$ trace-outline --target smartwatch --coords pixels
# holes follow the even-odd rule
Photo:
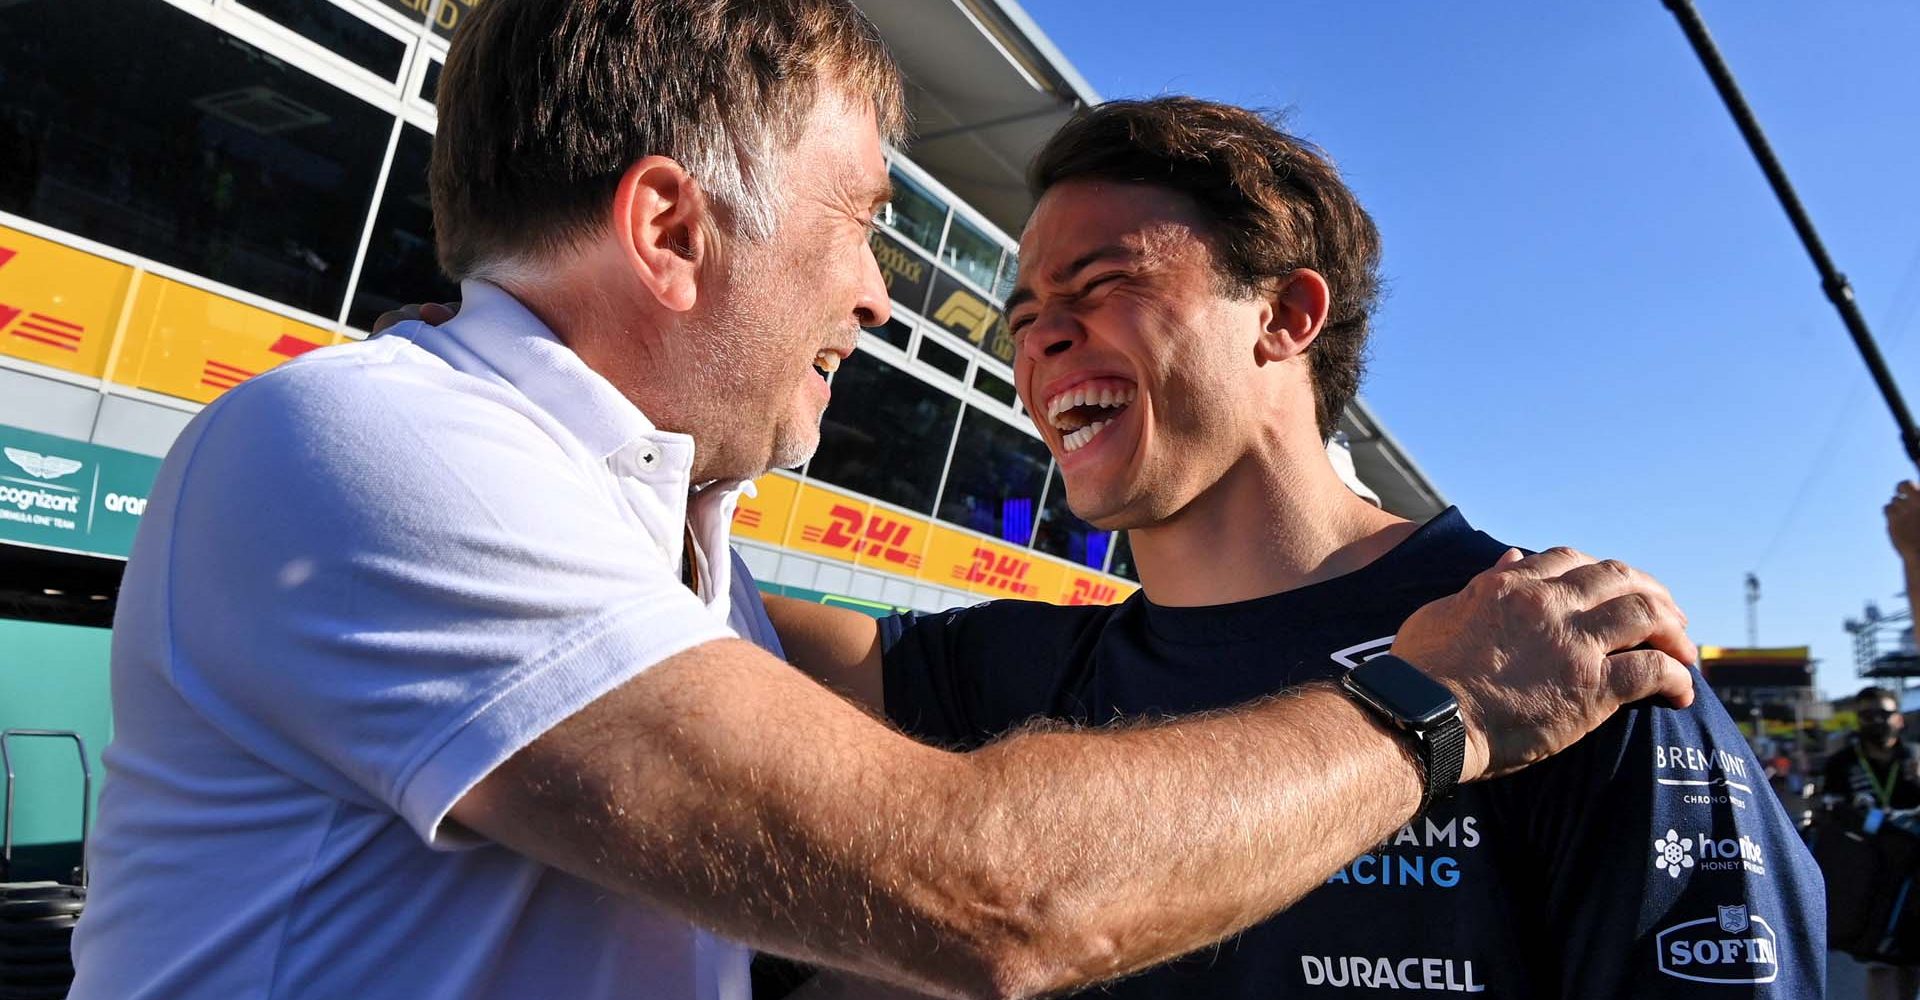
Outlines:
[[[1339,681],[1343,691],[1385,722],[1389,729],[1407,739],[1422,773],[1423,793],[1417,816],[1424,815],[1432,804],[1451,794],[1459,782],[1465,763],[1466,730],[1457,699],[1451,690],[1408,662],[1389,654],[1376,656],[1349,670]]]

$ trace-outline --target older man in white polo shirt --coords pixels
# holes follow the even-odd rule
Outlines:
[[[1424,787],[1511,770],[1569,743],[1627,699],[1690,691],[1682,621],[1657,583],[1562,550],[1504,563],[1406,628],[1394,650],[1448,683],[1468,746],[1458,774],[1425,772],[1387,722],[1332,686],[1202,719],[1097,733],[1030,732],[963,756],[912,743],[744,640],[752,589],[733,586],[726,531],[741,481],[811,453],[832,367],[889,308],[866,229],[888,195],[882,142],[901,122],[900,81],[870,26],[842,0],[489,0],[461,30],[442,76],[433,183],[443,265],[466,281],[459,319],[308,355],[237,387],[197,416],[163,466],[123,586],[113,660],[116,732],[93,854],[96,890],[75,941],[78,998],[744,998],[746,944],[945,995],[1018,996],[1088,983],[1180,954],[1282,908],[1415,814]]]

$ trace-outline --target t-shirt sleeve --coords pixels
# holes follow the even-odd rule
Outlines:
[[[966,608],[933,613],[910,612],[880,619],[880,639],[883,652],[883,698],[888,718],[910,736],[937,745],[959,748],[975,747],[984,741],[979,720],[976,676],[959,646]]]
[[[508,404],[450,384],[451,373],[329,363],[294,367],[245,385],[202,414],[171,460],[181,481],[177,503],[146,529],[168,531],[168,676],[183,697],[244,750],[342,799],[398,813],[430,845],[455,847],[440,821],[467,790],[531,740],[657,661],[733,632],[677,581],[648,537],[606,484],[580,470],[549,432]]]
[[[1740,732],[1696,672],[1696,703],[1686,711],[1648,703],[1629,707],[1570,750],[1503,783],[1504,808],[1527,832],[1513,847],[1515,864],[1538,875],[1540,912],[1518,914],[1541,935],[1536,945],[1560,995],[1609,1000],[1632,998],[1807,998],[1825,995],[1825,892],[1820,874]]]

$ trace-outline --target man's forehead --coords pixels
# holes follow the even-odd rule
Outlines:
[[[1069,181],[1048,190],[1037,206],[1021,239],[1022,277],[1054,277],[1052,270],[1066,271],[1091,254],[1125,257],[1141,263],[1152,263],[1186,251],[1203,249],[1202,215],[1189,197],[1156,185],[1100,181]]]

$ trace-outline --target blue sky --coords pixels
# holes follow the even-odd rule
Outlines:
[[[1880,512],[1897,479],[1912,476],[1891,421],[1790,227],[1671,15],[1658,0],[1581,3],[1398,0],[1290,2],[1022,0],[1057,45],[1105,97],[1176,92],[1289,111],[1292,130],[1328,148],[1383,231],[1389,296],[1378,317],[1366,399],[1440,487],[1478,525],[1517,545],[1572,544],[1652,571],[1676,592],[1701,643],[1745,644],[1744,573],[1761,575],[1761,644],[1812,645],[1829,695],[1858,687],[1843,621],[1871,598],[1893,607],[1903,586]],[[1863,308],[1911,405],[1920,406],[1920,46],[1920,4],[1899,0],[1812,4],[1782,0],[1700,0],[1701,10]]]

